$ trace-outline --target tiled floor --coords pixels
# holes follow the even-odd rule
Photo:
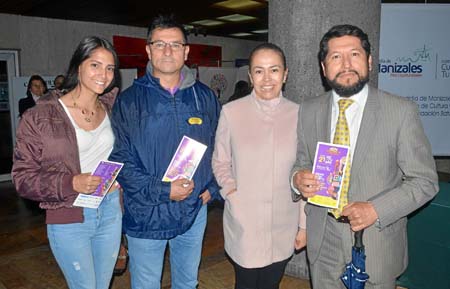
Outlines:
[[[63,277],[49,249],[44,221],[44,213],[31,202],[27,202],[18,197],[10,182],[2,182],[0,188],[0,289],[60,289],[67,288]],[[234,279],[232,267],[224,255],[222,227],[222,208],[214,207],[208,212],[208,225],[205,236],[199,275],[199,289],[233,289]],[[310,289],[309,281],[285,276],[281,284],[281,289]],[[124,275],[114,278],[111,289],[130,289],[129,273],[127,271]],[[166,262],[161,288],[166,289],[170,288],[170,271]],[[450,180],[450,175],[445,175],[446,180]]]
[[[44,214],[31,203],[25,202],[17,196],[11,183],[0,183],[0,289],[58,289],[67,288],[62,275],[49,249],[44,221]],[[222,228],[222,208],[214,207],[208,214],[208,225],[205,238],[199,275],[199,289],[233,289],[234,279],[232,267],[224,255]],[[309,289],[309,282],[305,280],[284,276],[280,289]],[[114,279],[111,289],[125,289],[130,288],[128,273]],[[162,288],[166,289],[170,288],[170,271],[166,263],[162,283]]]
[[[19,198],[10,182],[2,182],[0,186],[0,289],[58,289],[67,288],[63,277],[49,249],[44,221],[44,213],[33,204]],[[226,289],[233,288],[234,277],[232,267],[225,257],[223,249],[222,220],[222,208],[214,207],[208,214],[208,225],[205,237],[199,276],[200,289]],[[308,281],[286,276],[282,279],[281,289],[310,289]],[[114,279],[111,289],[130,289],[128,273]],[[162,284],[165,289],[170,288],[170,274],[166,264]],[[440,174],[440,180],[450,180],[450,174]]]

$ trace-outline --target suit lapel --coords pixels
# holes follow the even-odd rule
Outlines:
[[[317,110],[315,115],[316,121],[317,137],[317,141],[324,142],[330,142],[331,119],[331,112],[332,96],[330,91],[322,101]]]
[[[370,149],[371,143],[371,137],[376,128],[378,115],[377,114],[379,104],[378,91],[374,89],[369,86],[369,90],[366,104],[364,109],[363,116],[360,127],[356,145],[352,162],[352,176],[355,176],[361,167],[364,162],[365,157]]]

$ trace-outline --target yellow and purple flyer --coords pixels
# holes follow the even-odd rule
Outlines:
[[[321,184],[320,189],[313,198],[308,198],[308,203],[330,208],[337,208],[339,203],[341,184],[344,178],[345,168],[349,154],[349,147],[330,143],[318,142],[317,144],[314,163],[312,172],[317,176]]]

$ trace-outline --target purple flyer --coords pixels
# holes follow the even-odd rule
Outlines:
[[[345,146],[328,143],[318,142],[317,146],[313,168],[313,172],[318,178],[321,183],[321,187],[314,197],[308,199],[308,202],[317,205],[332,208],[337,208],[339,203],[341,184],[344,178],[346,162],[349,154],[349,147]]]
[[[92,175],[99,176],[103,179],[94,193],[90,194],[79,194],[74,203],[72,204],[75,206],[91,208],[98,208],[105,195],[113,184],[122,167],[123,167],[123,163],[120,163],[108,161],[100,161],[95,169],[92,173]]]
[[[100,161],[96,168],[92,174],[93,175],[102,177],[102,181],[95,191],[91,196],[103,196],[111,187],[124,164],[115,162],[105,161]]]
[[[193,139],[184,135],[164,175],[162,180],[166,182],[170,182],[181,178],[185,178],[191,180],[206,150],[207,146]]]

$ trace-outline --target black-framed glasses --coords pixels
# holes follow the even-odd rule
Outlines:
[[[154,48],[158,50],[164,50],[166,46],[168,46],[174,51],[178,51],[182,49],[187,45],[186,43],[174,42],[166,42],[159,40],[157,41],[152,41],[147,44],[151,45]]]

